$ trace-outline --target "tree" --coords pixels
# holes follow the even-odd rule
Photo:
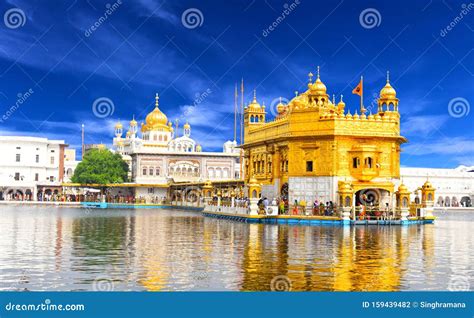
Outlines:
[[[126,182],[128,178],[128,165],[122,158],[120,154],[114,153],[106,149],[91,149],[85,153],[82,161],[77,166],[71,179],[73,183],[88,184],[97,184],[120,183]]]

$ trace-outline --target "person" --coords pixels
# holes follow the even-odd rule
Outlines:
[[[319,206],[319,203],[317,199],[316,199],[313,204],[313,215],[317,215]]]
[[[285,204],[284,200],[280,200],[279,206],[280,214],[284,214],[285,210]]]
[[[361,203],[359,203],[359,207],[360,211],[359,214],[359,218],[360,220],[364,220],[366,211],[365,208],[365,206]]]
[[[387,220],[388,219],[389,211],[390,213],[389,203],[385,203],[385,208],[383,214],[383,220]]]

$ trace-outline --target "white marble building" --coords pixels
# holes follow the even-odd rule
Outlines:
[[[140,125],[140,133],[138,129],[139,125],[135,118],[130,121],[128,129],[124,136],[124,127],[120,122],[115,125],[115,136],[113,140],[113,147],[129,164],[131,172],[131,180],[135,185],[135,196],[144,198],[148,201],[153,198],[166,196],[168,185],[172,182],[188,182],[219,181],[239,179],[240,167],[239,162],[240,152],[235,141],[228,141],[224,143],[222,152],[209,152],[203,151],[201,146],[191,137],[191,125],[186,122],[183,126],[183,135],[178,137],[178,127],[174,127],[167,117],[159,108],[159,98],[156,94],[155,109],[146,116],[145,122]]]
[[[428,179],[436,189],[435,195],[436,195],[435,205],[447,207],[468,206],[473,206],[474,200],[474,166],[469,167],[465,166],[460,166],[453,169],[429,168],[400,167],[401,180],[413,194],[413,198],[416,190]]]
[[[46,198],[56,193],[61,193],[61,183],[64,179],[65,167],[65,153],[67,145],[63,140],[50,140],[46,138],[9,136],[0,136],[0,182],[0,200],[33,200]],[[68,162],[68,167],[72,176],[76,164],[77,162]]]

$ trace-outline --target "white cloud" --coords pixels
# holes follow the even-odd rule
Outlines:
[[[470,138],[462,137],[453,137],[451,138],[445,137],[440,139],[428,142],[410,143],[403,147],[403,152],[407,154],[415,156],[432,155],[450,155],[454,157],[463,158],[474,156],[474,140]]]
[[[429,135],[435,131],[440,129],[449,118],[447,115],[428,115],[424,116],[409,116],[406,120],[402,121],[401,125],[401,129],[402,135],[410,136],[411,135],[421,136],[425,136]]]

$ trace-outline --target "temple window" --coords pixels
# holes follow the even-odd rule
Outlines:
[[[365,157],[364,163],[366,168],[372,168],[373,166],[373,159],[371,157],[367,157],[366,159]]]
[[[358,157],[354,157],[353,160],[353,168],[358,168],[360,164],[360,159]]]
[[[144,175],[147,175],[147,167],[143,167],[142,174],[142,175],[146,176]]]
[[[160,168],[157,167],[155,171],[156,176],[159,176],[160,174]]]
[[[312,172],[313,170],[313,161],[306,161],[306,172]]]
[[[345,207],[350,207],[351,205],[351,198],[348,196],[346,196],[344,204]]]
[[[151,167],[149,169],[149,175],[152,176],[153,176],[154,169]]]

